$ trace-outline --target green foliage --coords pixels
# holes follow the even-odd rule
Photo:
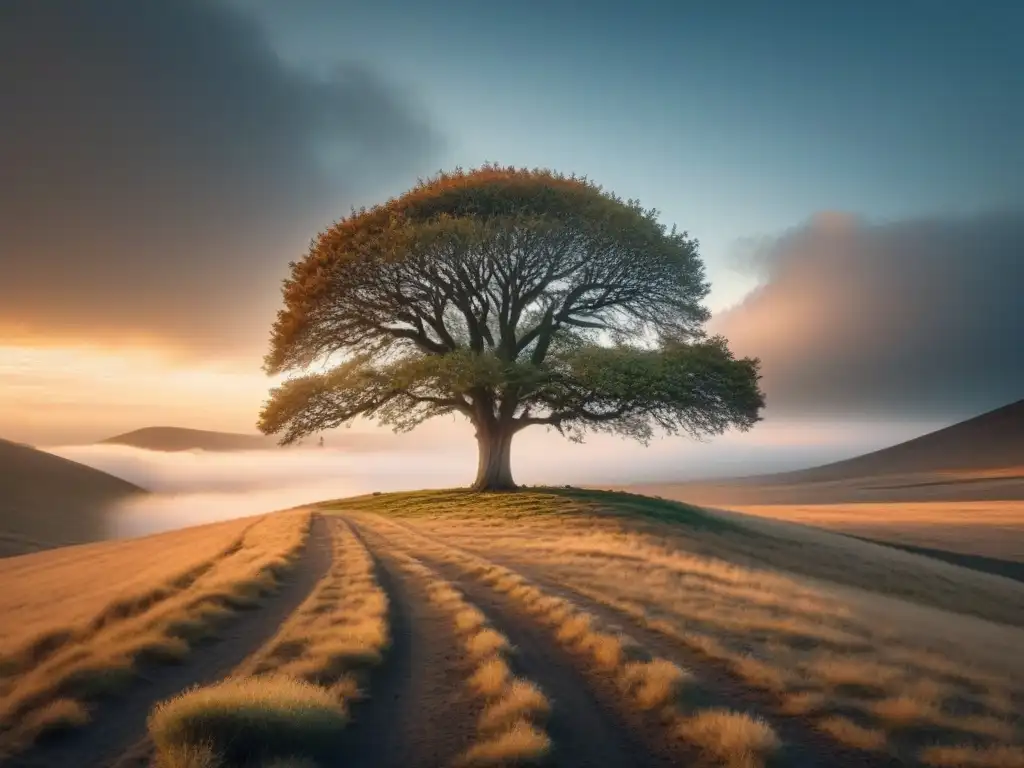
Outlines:
[[[380,206],[353,212],[313,239],[307,257],[292,265],[265,364],[268,372],[298,371],[340,354],[346,361],[325,372],[301,375],[276,388],[261,413],[260,428],[289,442],[365,415],[403,431],[439,414],[458,412],[470,418],[482,434],[511,433],[532,425],[547,425],[578,441],[590,430],[614,431],[646,442],[656,430],[699,437],[754,425],[764,404],[756,359],[734,359],[723,338],[705,338],[702,328],[709,315],[701,303],[708,291],[696,241],[657,222],[657,212],[609,194],[589,181],[548,172],[488,166],[478,170],[441,175]]]
[[[617,432],[645,442],[650,439],[656,426],[670,435],[684,433],[694,437],[723,433],[730,425],[746,429],[756,424],[758,411],[763,405],[763,397],[758,388],[757,362],[753,360],[734,360],[723,338],[716,337],[698,342],[674,342],[652,349],[619,345],[608,347],[589,345],[573,351],[562,359],[554,358],[546,384],[536,397],[549,408],[549,414],[537,421],[563,428],[574,439],[581,439],[587,429]]]

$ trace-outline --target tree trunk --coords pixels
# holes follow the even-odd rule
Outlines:
[[[498,425],[479,425],[477,429],[479,456],[477,476],[472,488],[476,491],[507,491],[516,489],[511,472],[510,452],[513,433],[512,429]]]

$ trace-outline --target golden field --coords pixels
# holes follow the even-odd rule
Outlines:
[[[506,765],[534,761],[615,766],[687,764],[743,768],[802,765],[811,758],[830,764],[874,764],[888,760],[939,767],[1019,768],[1024,762],[1024,583],[836,533],[811,516],[797,523],[761,514],[709,510],[640,495],[561,488],[498,494],[438,491],[371,495],[136,540],[58,550],[0,562],[13,587],[1,600],[4,621],[3,744],[8,753],[25,753],[43,768],[56,768],[71,753],[85,766],[150,764],[162,768],[240,768],[244,766],[331,766],[340,757],[359,764]],[[165,677],[171,695],[134,694],[148,716],[111,743],[97,694],[120,696],[132,683],[132,672],[157,662],[177,664]],[[240,606],[273,618],[248,655],[196,677],[188,670],[224,652],[201,639]],[[1007,513],[998,504],[977,508],[976,525],[1001,525]],[[300,572],[307,578],[284,604],[268,593]],[[67,753],[49,751],[47,735],[57,728],[72,729]],[[928,517],[924,508],[905,511],[908,521]]]
[[[131,541],[88,545],[0,560],[0,577],[5,587],[0,598],[3,632],[0,636],[0,753],[22,750],[49,731],[80,726],[90,720],[88,701],[132,684],[141,662],[179,662],[189,654],[192,643],[203,639],[213,625],[236,607],[244,607],[273,586],[303,543],[309,526],[309,513],[297,511],[203,526]]]

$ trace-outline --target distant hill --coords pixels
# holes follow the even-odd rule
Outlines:
[[[200,450],[216,452],[251,450],[268,450],[276,448],[277,444],[274,438],[264,436],[191,429],[186,428],[162,426],[143,428],[102,440],[101,444],[116,444],[157,451],[173,452],[192,450]]]
[[[798,471],[709,481],[655,483],[633,486],[633,490],[709,505],[802,504],[851,502],[1024,499],[1024,399],[948,427],[893,446],[849,459]]]
[[[130,483],[87,466],[17,443],[0,440],[0,556],[10,556],[64,545],[98,541],[106,537],[106,513],[111,506],[145,491]]]
[[[232,433],[163,426],[139,429],[102,440],[100,444],[122,445],[155,451],[171,452],[197,450],[216,452],[265,450],[281,450],[276,437],[253,434]],[[357,452],[400,450],[403,444],[402,439],[391,433],[379,432],[371,433],[352,430],[336,430],[326,434],[325,447]],[[318,437],[311,437],[297,445],[308,448],[318,446]]]
[[[1024,468],[1024,399],[1014,403],[896,445],[849,459],[808,469],[762,477],[762,481],[769,478],[774,482],[813,482],[848,479],[869,476],[896,475],[947,470],[961,471],[1019,467]]]

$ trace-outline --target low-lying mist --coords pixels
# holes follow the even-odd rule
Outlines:
[[[470,434],[430,444],[410,444],[399,450],[360,451],[349,448],[301,448],[231,452],[159,452],[118,445],[61,446],[45,450],[124,479],[150,491],[110,513],[110,535],[115,538],[136,536],[224,519],[264,513],[315,502],[373,492],[466,486],[472,481],[476,467],[476,446]],[[513,448],[513,470],[517,481],[526,484],[621,484],[745,475],[799,468],[848,456],[895,441],[884,428],[860,429],[829,426],[816,428],[766,426],[745,435],[729,435],[704,444],[676,438],[656,440],[647,447],[617,437],[596,435],[580,446],[539,430],[520,435]],[[905,424],[900,437],[911,437]]]
[[[309,503],[373,492],[468,484],[475,466],[470,455],[439,452],[354,452],[329,448],[228,452],[161,452],[114,445],[50,447],[49,452],[109,473],[152,492],[117,507],[110,515],[111,538],[137,536],[225,519],[264,513]]]

